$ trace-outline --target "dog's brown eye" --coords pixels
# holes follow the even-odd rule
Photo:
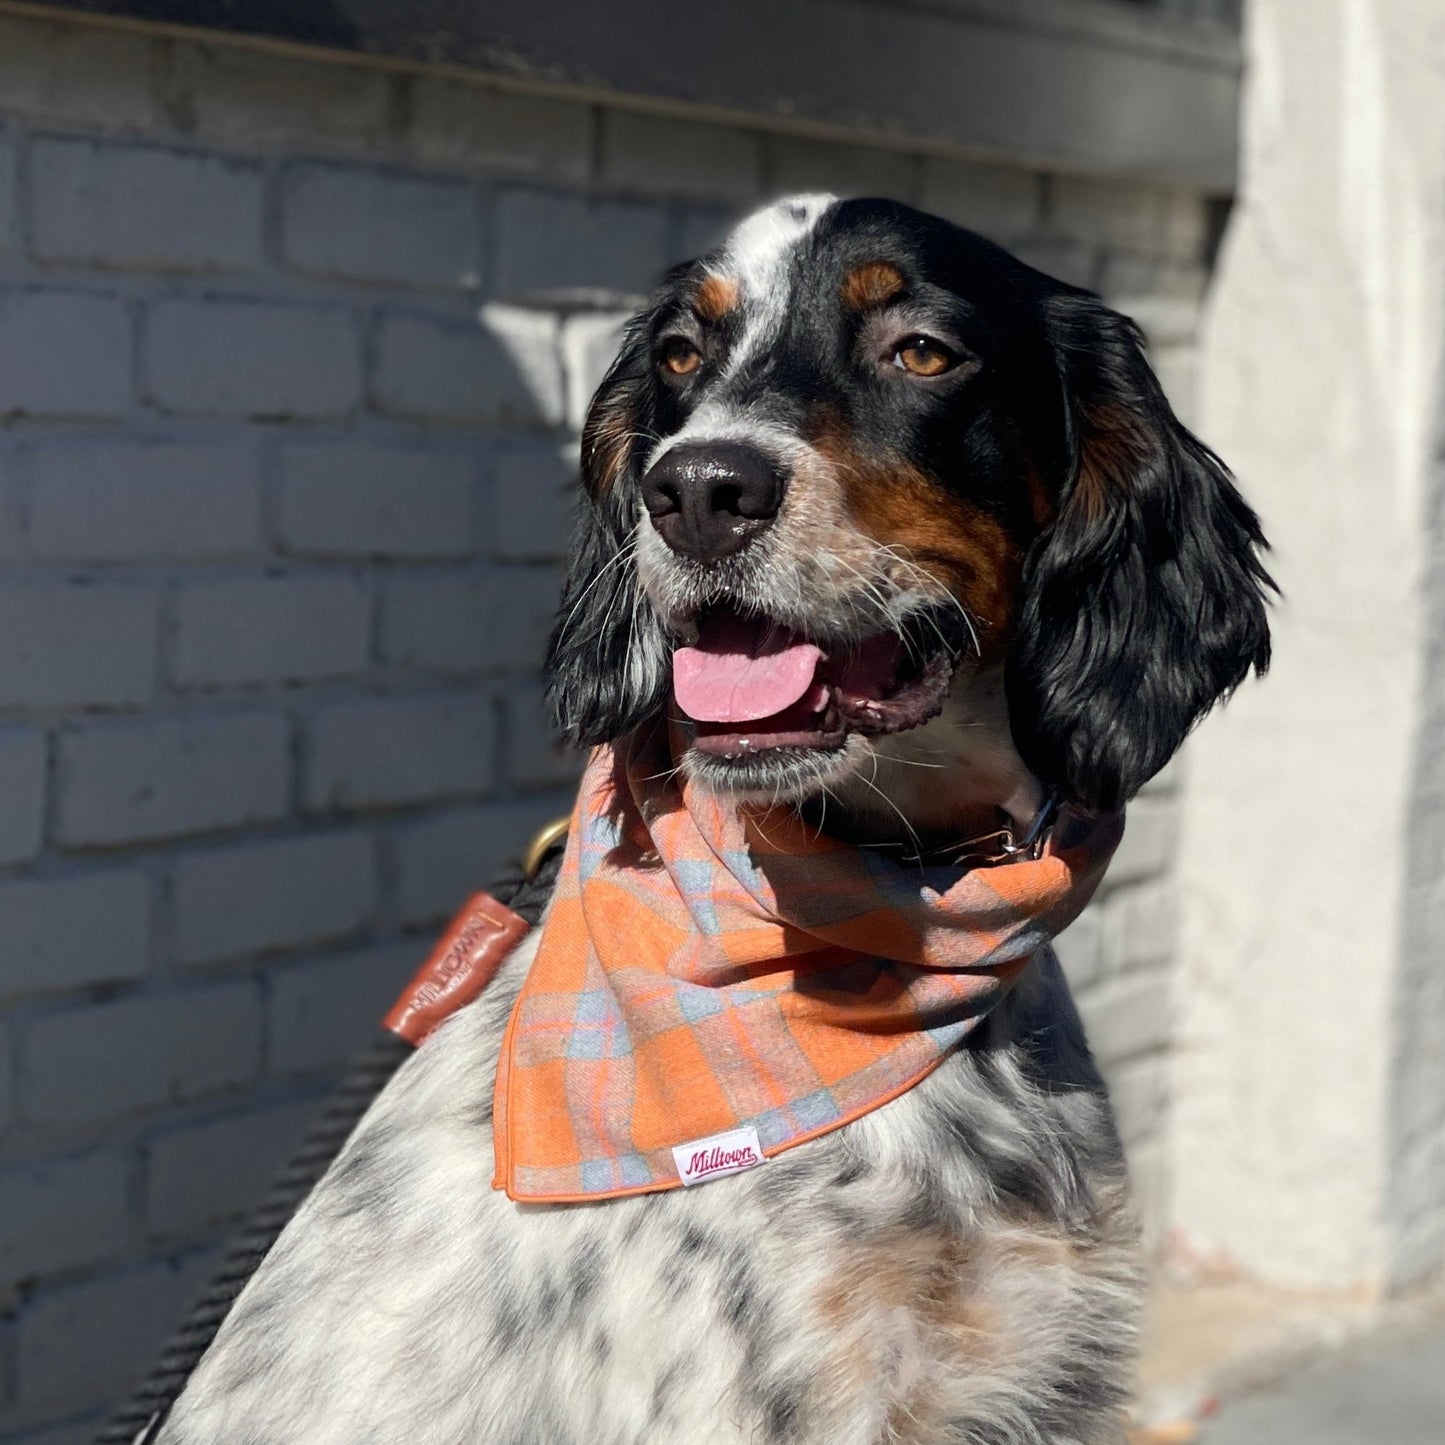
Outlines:
[[[960,359],[951,351],[940,343],[926,336],[915,336],[902,343],[893,354],[893,364],[914,375],[925,377],[938,376],[952,369]]]
[[[694,343],[682,337],[673,337],[663,342],[659,355],[661,364],[665,370],[675,376],[684,377],[693,374],[700,368],[703,359],[700,351]]]

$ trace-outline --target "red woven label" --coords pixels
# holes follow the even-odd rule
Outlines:
[[[446,1019],[478,997],[494,976],[503,961],[530,930],[529,923],[485,892],[473,896],[386,1016],[383,1025],[417,1047]]]

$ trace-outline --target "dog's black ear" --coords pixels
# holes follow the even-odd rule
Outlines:
[[[1028,556],[1019,633],[1008,660],[1007,687],[1015,744],[1037,777],[1088,810],[1119,807],[1168,761],[1193,725],[1253,669],[1263,674],[1270,658],[1264,598],[1274,587],[1258,556],[1266,545],[1257,518],[1236,490],[1224,464],[1177,420],[1144,356],[1139,328],[1088,293],[1068,291],[1049,298],[1046,318],[1065,397],[1065,469],[1056,518]]]
[[[632,541],[638,516],[640,467],[654,431],[650,346],[651,312],[635,317],[624,334],[622,346],[593,399],[581,438],[582,484],[574,543],[560,609],[547,657],[548,699],[557,725],[572,742],[588,746],[614,740],[656,712],[666,702],[669,649],[660,621],[637,581]]]

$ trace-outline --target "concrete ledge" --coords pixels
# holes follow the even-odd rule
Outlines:
[[[1337,1360],[1342,1367],[1357,1365],[1370,1346],[1388,1348],[1439,1330],[1445,1322],[1445,1297],[1438,1287],[1389,1301],[1363,1295],[1281,1289],[1250,1279],[1174,1280],[1160,1275],[1152,1282],[1146,1310],[1130,1445],[1205,1445],[1215,1437],[1208,1423],[1230,1403],[1269,1388],[1310,1367]],[[1395,1440],[1387,1425],[1378,1440]],[[1345,1421],[1343,1438],[1353,1438]]]
[[[92,17],[330,50],[396,65],[442,67],[524,87],[791,131],[984,157],[1006,157],[1054,168],[1167,179],[1221,194],[1233,189],[1240,62],[1236,29],[1228,24],[1104,0],[813,0],[735,0],[703,10],[668,0],[573,0],[541,7],[529,0],[493,0],[486,6],[447,0],[67,0],[51,6],[0,4],[0,11],[81,12]]]

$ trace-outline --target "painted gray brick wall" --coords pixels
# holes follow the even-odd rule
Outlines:
[[[555,601],[577,427],[629,302],[667,264],[712,242],[736,214],[785,189],[892,192],[985,230],[1046,269],[1104,289],[1152,330],[1161,372],[1185,406],[1209,230],[1205,198],[1168,187],[832,143],[497,91],[480,85],[106,32],[79,24],[0,19],[0,1363],[0,1441],[68,1445],[145,1363],[345,1057],[367,1034],[451,910],[541,823],[566,810],[575,763],[555,751],[542,724],[537,669]],[[1167,779],[1140,803],[1104,896],[1061,947],[1112,1082],[1147,1211],[1165,1184],[1160,1147],[1170,1026],[1174,793]]]

